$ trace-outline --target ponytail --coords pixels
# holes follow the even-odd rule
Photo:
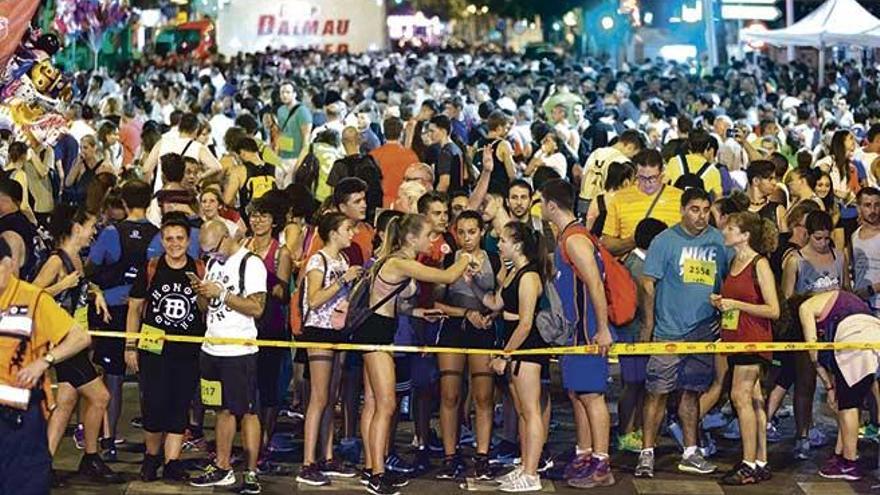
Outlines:
[[[542,234],[534,230],[526,224],[518,221],[511,221],[504,227],[510,231],[513,242],[522,244],[522,253],[530,263],[535,264],[542,279],[546,281],[552,279],[552,269],[550,265],[549,260],[547,245]]]
[[[426,220],[424,216],[416,214],[405,214],[391,219],[386,229],[385,240],[378,258],[382,259],[387,257],[403,248],[408,235],[418,235],[424,227]]]

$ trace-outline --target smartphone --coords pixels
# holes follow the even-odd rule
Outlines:
[[[728,128],[726,132],[726,137],[729,138],[735,138],[737,134],[737,130],[734,128]]]
[[[187,271],[185,274],[190,281],[190,282],[194,284],[201,283],[201,279],[198,277],[196,273]]]

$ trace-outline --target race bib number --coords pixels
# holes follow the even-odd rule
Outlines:
[[[721,326],[723,330],[734,331],[738,329],[738,326],[740,314],[740,310],[736,309],[730,309],[732,310],[722,311]]]
[[[84,306],[83,307],[77,308],[74,313],[74,320],[77,325],[81,328],[88,331],[89,330],[88,319],[88,307]]]
[[[289,136],[282,135],[278,139],[278,143],[280,151],[285,152],[292,152],[294,149],[294,139]]]
[[[683,283],[693,283],[714,286],[716,275],[716,265],[714,261],[688,260],[684,260],[684,266]]]
[[[138,349],[155,354],[161,355],[163,350],[165,333],[163,330],[147,325],[143,325],[140,334],[138,346]]]
[[[221,382],[202,379],[200,381],[200,395],[202,404],[206,406],[219,407],[222,405],[222,387]]]

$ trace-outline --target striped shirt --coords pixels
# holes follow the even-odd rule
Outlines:
[[[617,192],[611,197],[607,207],[608,211],[602,235],[624,239],[632,237],[639,222],[645,218],[657,193],[650,195],[643,193],[635,184]],[[681,222],[681,190],[668,185],[662,190],[662,194],[651,212],[651,217],[660,220],[670,226]]]

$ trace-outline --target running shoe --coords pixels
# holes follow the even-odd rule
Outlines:
[[[859,428],[859,439],[877,442],[880,440],[880,426],[868,423]]]
[[[782,434],[773,422],[767,422],[767,443],[779,443],[782,439]]]
[[[738,421],[736,418],[733,418],[722,431],[721,434],[722,437],[728,440],[741,440],[741,433]]]
[[[225,470],[218,467],[213,462],[205,468],[204,473],[190,481],[190,485],[196,487],[225,486],[229,486],[235,484],[235,477],[233,469]]]
[[[543,450],[541,457],[537,470],[536,469],[537,473],[544,473],[552,469],[555,465],[554,456],[547,452]]]
[[[615,480],[611,468],[609,458],[595,461],[595,467],[589,476],[576,478],[568,480],[568,485],[575,488],[586,489],[611,486],[615,484]]]
[[[717,445],[710,433],[707,431],[700,431],[701,441],[701,447],[698,449],[704,458],[710,458],[716,455],[718,451]]]
[[[639,459],[633,475],[637,478],[654,478],[654,452],[647,450],[643,450],[640,454]]]
[[[157,481],[159,478],[158,472],[159,468],[162,464],[162,460],[156,455],[144,454],[142,465],[140,471],[140,479],[145,482],[150,482]]]
[[[422,447],[416,450],[413,466],[415,470],[414,473],[423,473],[431,469],[431,464],[430,453],[427,448]]]
[[[502,439],[490,453],[490,464],[496,465],[503,465],[508,466],[514,464],[514,460],[519,456],[519,448],[517,444]]]
[[[800,438],[795,441],[795,446],[793,451],[793,455],[796,460],[808,460],[810,457],[810,442],[808,438]]]
[[[298,475],[296,477],[296,481],[310,486],[324,486],[328,485],[332,482],[327,475],[320,470],[316,464],[310,464],[301,468]]]
[[[819,472],[820,476],[827,479],[839,479],[849,481],[858,481],[862,479],[864,475],[858,465],[858,461],[851,461],[835,455],[835,459],[831,459],[826,464]]]
[[[139,417],[135,417],[130,420],[130,424],[133,428],[142,429],[143,427],[143,418],[138,416]]]
[[[717,468],[715,465],[707,461],[698,450],[698,452],[687,457],[683,457],[678,465],[679,471],[696,474],[712,474]]]
[[[641,430],[638,430],[619,436],[617,442],[617,450],[624,452],[639,453],[642,449],[642,442],[643,438]]]
[[[238,493],[245,495],[257,495],[261,494],[262,490],[261,484],[259,482],[257,473],[254,471],[248,471],[244,473],[242,486]]]
[[[794,411],[793,406],[789,404],[783,406],[778,409],[775,416],[779,418],[786,418],[794,416]]]
[[[297,448],[291,436],[286,434],[275,434],[271,439],[268,446],[268,452],[287,453],[292,452]]]
[[[78,468],[78,473],[98,483],[117,484],[126,482],[120,475],[109,468],[98,454],[85,454],[82,458]]]
[[[460,456],[455,455],[444,459],[441,469],[436,475],[436,479],[441,480],[459,480],[463,478],[465,473],[466,467]]]
[[[563,480],[569,480],[590,477],[595,469],[597,462],[592,456],[591,454],[583,454],[581,455],[576,455],[565,467],[563,473]]]
[[[198,437],[193,436],[189,433],[186,435],[190,438],[185,438],[182,447],[182,451],[207,451],[208,447],[207,441],[203,435]]]
[[[757,474],[754,469],[750,467],[743,462],[741,462],[721,478],[721,482],[726,485],[731,485],[735,486],[759,483],[759,479]]]
[[[822,429],[814,425],[808,432],[808,437],[811,448],[815,449],[820,448],[828,444],[829,440],[828,437]]]
[[[442,441],[439,437],[433,427],[430,431],[428,441],[426,444],[430,451],[436,454],[442,454],[445,450],[443,446]]]
[[[481,481],[487,481],[492,479],[488,455],[484,454],[476,454],[473,459],[473,470],[475,479]]]
[[[403,474],[412,474],[415,470],[413,465],[407,462],[395,452],[391,452],[387,457],[385,461],[385,468],[390,471]]]
[[[354,478],[357,474],[356,470],[346,465],[342,462],[336,459],[324,460],[318,463],[318,470],[326,476],[333,478]]]
[[[768,464],[764,466],[756,466],[755,473],[757,477],[759,482],[768,481],[772,479],[772,473]]]
[[[366,488],[367,492],[376,495],[400,495],[400,490],[389,482],[383,474],[379,476],[372,476]]]
[[[72,436],[74,441],[75,446],[78,450],[82,450],[85,448],[84,433],[84,428],[82,424],[77,424]]]
[[[522,472],[522,467],[517,467],[502,475],[497,477],[493,480],[497,483],[503,485],[508,483],[515,478],[519,476]]]
[[[537,475],[529,475],[521,472],[520,475],[513,479],[508,483],[504,484],[499,487],[499,490],[506,493],[520,493],[537,492],[542,490],[541,478]]]

